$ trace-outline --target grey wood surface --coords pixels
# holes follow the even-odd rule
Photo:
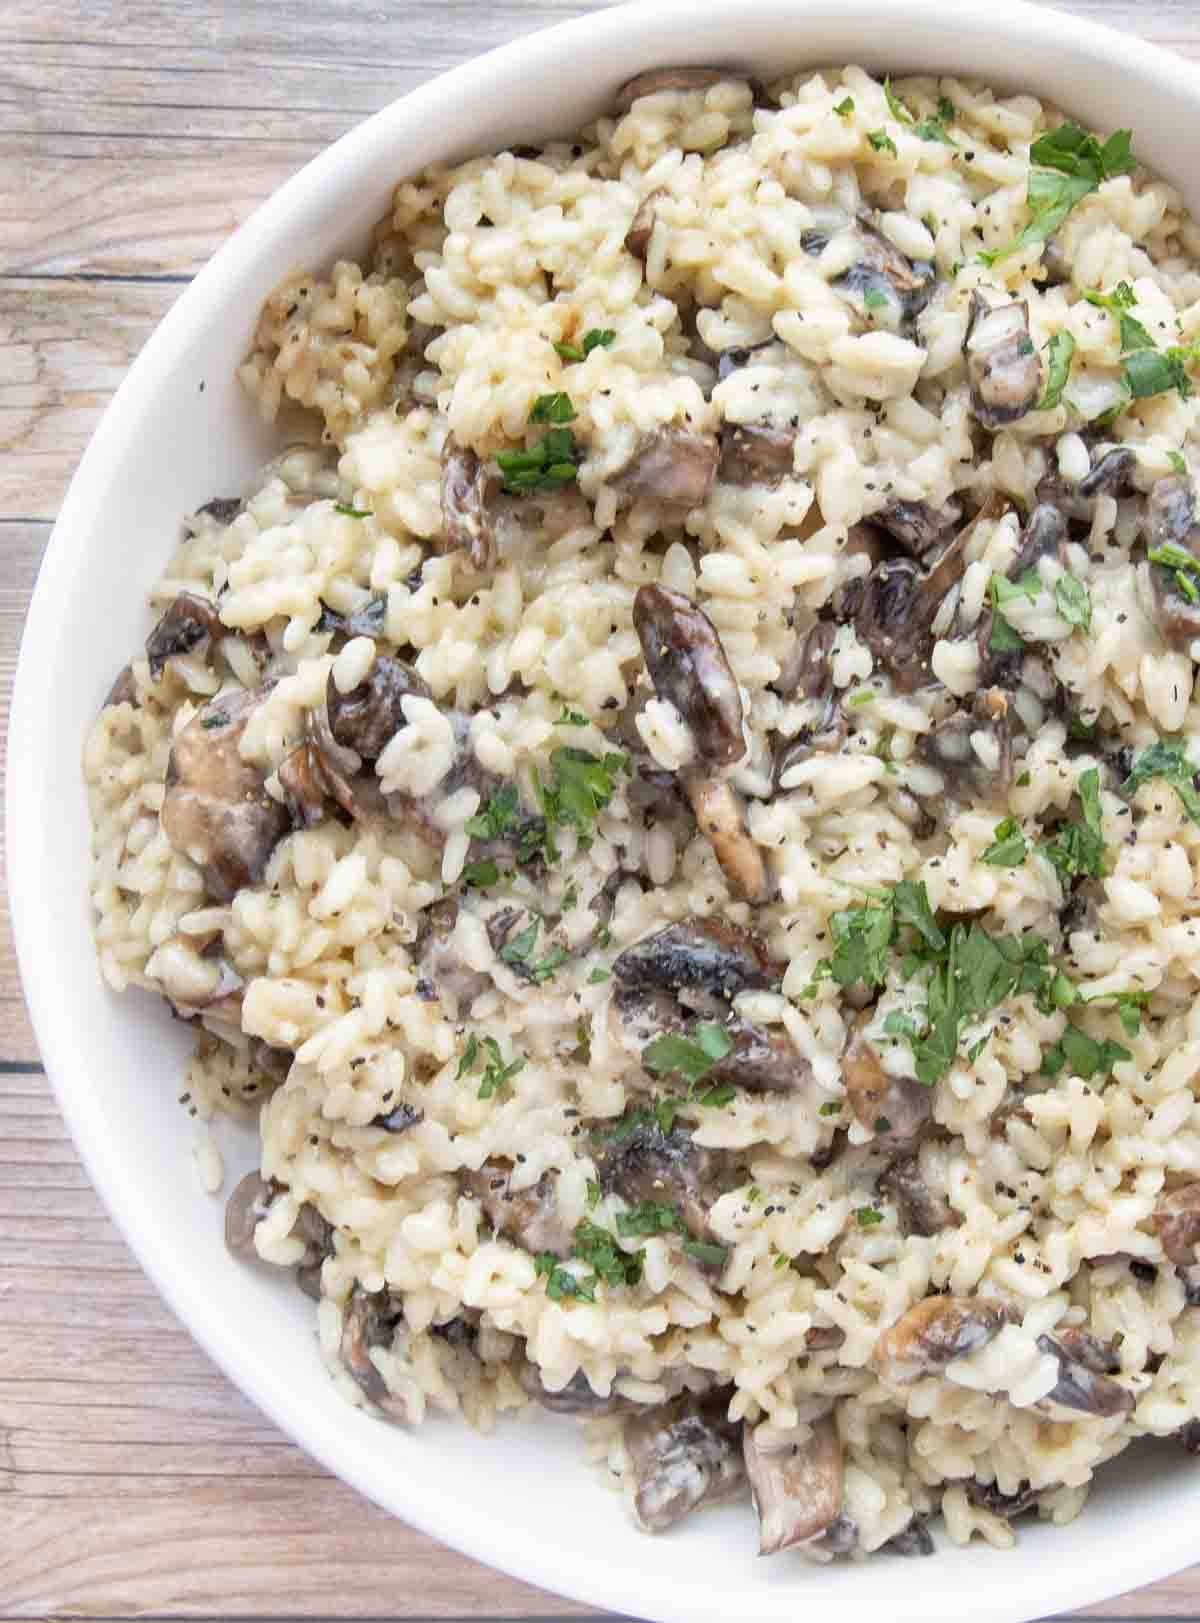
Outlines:
[[[597,5],[571,0],[450,0],[371,6],[360,0],[4,0],[0,7],[0,755],[21,625],[43,547],[75,462],[130,361],[196,269],[259,202],[325,144],[398,95],[471,55]],[[21,996],[0,881],[0,1617],[560,1618],[597,1615],[481,1568],[381,1514],[327,1475],[284,1438],[215,1370],[155,1295],[93,1196],[47,1087]],[[1075,0],[1059,8],[1111,23],[1200,60],[1199,0]],[[1200,1617],[1200,1568],[1092,1610],[1111,1617]]]

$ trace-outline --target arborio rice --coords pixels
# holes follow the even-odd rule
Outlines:
[[[294,274],[267,303],[242,378],[268,419],[283,409],[311,426],[245,496],[201,508],[153,598],[159,624],[114,689],[87,743],[99,957],[110,984],[156,987],[198,1031],[184,1098],[202,1118],[231,1107],[259,1115],[262,1166],[229,1201],[230,1249],[298,1271],[333,1379],[349,1399],[401,1424],[458,1408],[479,1428],[529,1402],[589,1419],[589,1444],[649,1532],[723,1496],[754,1498],[764,1551],[795,1547],[812,1559],[933,1548],[926,1520],[940,1509],[949,1538],[1009,1545],[1022,1512],[1065,1523],[1081,1509],[1094,1471],[1139,1435],[1193,1440],[1200,1411],[1200,1106],[1197,718],[1200,544],[1190,472],[1198,411],[1187,374],[1200,324],[1200,234],[1173,189],[1037,102],[950,78],[884,85],[851,67],[762,88],[698,70],[647,75],[575,143],[500,153],[402,182],[365,264]],[[197,1159],[209,1188],[222,1176],[209,1139]]]

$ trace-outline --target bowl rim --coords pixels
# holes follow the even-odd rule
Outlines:
[[[457,98],[493,94],[496,77],[529,74],[538,56],[558,58],[601,46],[669,21],[696,23],[696,0],[632,0],[529,33],[428,80],[342,135],[270,195],[199,271],[152,333],[110,401],[73,477],[45,551],[23,632],[12,700],[6,788],[7,867],[13,931],[24,992],[47,1076],[89,1177],[126,1243],[166,1303],[217,1367],[289,1437],[335,1475],[394,1515],[459,1552],[557,1595],[634,1615],[685,1621],[664,1584],[654,1573],[598,1562],[583,1570],[531,1536],[518,1546],[480,1520],[461,1527],[452,1502],[430,1503],[414,1494],[382,1494],[355,1453],[342,1445],[334,1427],[319,1428],[282,1385],[267,1385],[234,1336],[220,1336],[171,1262],[170,1247],[137,1217],[136,1200],[124,1186],[95,1093],[81,1083],[80,1044],[55,995],[56,948],[37,905],[44,877],[24,853],[34,850],[33,827],[39,812],[33,776],[12,768],[43,753],[34,688],[39,666],[54,654],[55,598],[66,589],[107,469],[126,450],[128,406],[138,397],[161,388],[189,333],[202,324],[231,265],[253,261],[300,206],[308,189],[366,158],[402,118],[438,111]],[[1012,1569],[994,1597],[984,1585],[970,1597],[976,1623],[1008,1623],[1100,1601],[1175,1572],[1197,1554],[1186,1517],[1163,1517],[1157,1530],[1132,1542],[1113,1541],[1111,1553],[1082,1572],[1034,1565],[1021,1583]],[[1195,66],[1162,47],[1089,20],[1022,0],[1008,0],[1000,24],[994,0],[957,0],[954,27],[966,35],[985,29],[1020,38],[1022,51],[1061,51],[1078,58],[1083,37],[1090,55],[1125,77],[1168,85],[1200,106]],[[776,17],[782,27],[799,28],[808,14],[859,19],[863,26],[895,24],[898,15],[945,25],[943,0],[703,0],[704,17],[736,17],[749,9]],[[961,1616],[961,1600],[937,1604],[931,1598],[922,1615],[934,1621]],[[703,50],[683,46],[675,60],[703,60]]]

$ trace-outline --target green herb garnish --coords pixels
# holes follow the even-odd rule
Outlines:
[[[1044,1052],[1041,1068],[1046,1075],[1057,1076],[1067,1065],[1073,1073],[1088,1081],[1097,1074],[1108,1074],[1116,1063],[1133,1058],[1130,1051],[1121,1044],[1107,1038],[1100,1043],[1075,1026],[1067,1024],[1058,1042]]]
[[[515,785],[508,784],[503,786],[492,794],[481,811],[468,819],[464,825],[465,832],[471,836],[486,840],[498,838],[506,833],[514,826],[519,806],[519,796]]]
[[[569,395],[561,390],[536,397],[527,419],[532,423],[543,423],[564,424],[575,420],[578,414]]]
[[[362,519],[372,516],[372,511],[368,509],[360,509],[348,503],[334,502],[334,511],[342,515],[358,519]]]
[[[642,1051],[641,1060],[646,1069],[660,1075],[679,1073],[690,1085],[700,1081],[731,1051],[734,1042],[722,1025],[711,1022],[699,1022],[693,1026],[690,1038],[669,1032],[654,1038]]]
[[[549,431],[533,446],[522,451],[497,452],[495,460],[503,475],[503,489],[509,494],[522,494],[531,490],[554,490],[574,481],[577,476],[577,459],[579,448],[571,429],[557,428]]]
[[[499,878],[499,868],[495,860],[488,858],[466,864],[462,871],[462,879],[469,888],[485,888],[497,883]]]
[[[1053,837],[1042,844],[1040,850],[1056,869],[1064,883],[1081,874],[1102,878],[1107,871],[1103,840],[1098,769],[1090,768],[1080,775],[1077,786],[1084,817],[1083,823],[1069,823],[1062,825]]]
[[[1174,573],[1176,589],[1191,603],[1200,602],[1200,590],[1192,576],[1200,574],[1200,559],[1178,543],[1168,542],[1150,550],[1148,554],[1149,561]]]
[[[1159,741],[1143,750],[1135,760],[1130,773],[1122,786],[1122,792],[1130,796],[1145,782],[1155,779],[1163,781],[1175,790],[1189,819],[1200,826],[1200,797],[1195,788],[1194,780],[1198,769],[1188,760],[1183,744]]]
[[[866,1228],[875,1226],[883,1222],[883,1213],[872,1206],[864,1206],[854,1210],[854,1215],[860,1227]]]
[[[1047,378],[1045,390],[1035,409],[1040,410],[1049,410],[1058,406],[1066,386],[1076,345],[1074,337],[1067,331],[1059,331],[1051,336],[1046,345],[1047,367]]]
[[[843,119],[847,119],[853,115],[855,105],[853,100],[850,96],[846,96],[842,101],[834,106],[833,112]]]
[[[568,725],[574,727],[584,727],[590,724],[589,718],[582,712],[565,707],[557,719],[556,725]]]
[[[867,133],[867,139],[870,146],[876,151],[888,151],[893,157],[897,156],[897,150],[895,144],[883,129],[878,129]]]
[[[616,337],[616,330],[592,328],[585,334],[579,346],[566,341],[555,342],[553,346],[561,358],[570,362],[581,362],[596,348],[601,347],[607,348],[612,345]]]
[[[1187,476],[1189,472],[1186,460],[1180,452],[1172,450],[1167,453],[1167,459],[1173,471],[1182,476]]]
[[[1074,628],[1087,632],[1091,624],[1091,599],[1087,585],[1063,574],[1055,583],[1054,590],[1055,606],[1061,618]]]
[[[1031,168],[1027,185],[1027,204],[1032,218],[1012,241],[1000,249],[982,252],[979,257],[989,266],[1032,244],[1042,243],[1058,229],[1076,205],[1109,178],[1134,169],[1130,130],[1119,130],[1102,143],[1070,119],[1032,144],[1030,150]]]
[[[990,865],[1014,868],[1024,862],[1028,849],[1025,837],[1020,825],[1015,818],[1009,816],[996,825],[992,844],[983,852],[981,860]]]
[[[952,146],[958,145],[946,129],[942,109],[949,108],[953,117],[953,107],[946,97],[940,97],[937,104],[938,110],[937,115],[917,121],[905,104],[891,89],[890,79],[885,78],[884,85],[885,97],[890,113],[902,124],[911,128],[921,140],[933,141]]]

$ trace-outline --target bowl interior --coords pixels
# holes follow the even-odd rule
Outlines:
[[[185,512],[238,486],[276,447],[234,381],[262,299],[286,271],[353,252],[385,209],[392,182],[427,163],[578,128],[633,72],[673,62],[722,62],[769,80],[803,67],[849,61],[889,71],[970,71],[1002,87],[1029,89],[1103,129],[1132,124],[1137,154],[1200,202],[1180,134],[1200,113],[1200,82],[1181,60],[1057,13],[1016,4],[958,4],[950,29],[943,0],[710,0],[706,7],[653,1],[593,15],[515,44],[429,85],[352,133],[277,194],[195,280],[139,359],[91,445],[55,530],[26,629],[14,705],[9,793],[11,887],[23,978],[48,1069],[94,1181],[149,1274],[206,1349],[259,1405],[325,1464],[404,1519],[483,1560],[578,1599],[657,1620],[783,1619],[818,1595],[857,1616],[885,1603],[892,1618],[959,1619],[965,1596],[978,1619],[1023,1619],[1116,1594],[1191,1560],[1187,1528],[1200,1507],[1200,1480],[1181,1451],[1139,1447],[1106,1472],[1082,1518],[1066,1529],[1023,1526],[1016,1554],[940,1545],[937,1560],[809,1569],[796,1560],[756,1561],[751,1517],[732,1507],[697,1518],[666,1540],[648,1540],[629,1527],[617,1497],[601,1491],[570,1425],[509,1423],[486,1445],[460,1424],[435,1420],[416,1434],[394,1430],[342,1405],[317,1361],[311,1306],[285,1278],[232,1263],[221,1244],[221,1204],[202,1194],[190,1168],[190,1127],[176,1103],[189,1036],[148,996],[111,997],[100,983],[88,930],[86,809],[79,768],[82,740],[112,677],[146,633],[145,593],[165,564]],[[251,1138],[226,1132],[230,1179],[251,1159]]]

